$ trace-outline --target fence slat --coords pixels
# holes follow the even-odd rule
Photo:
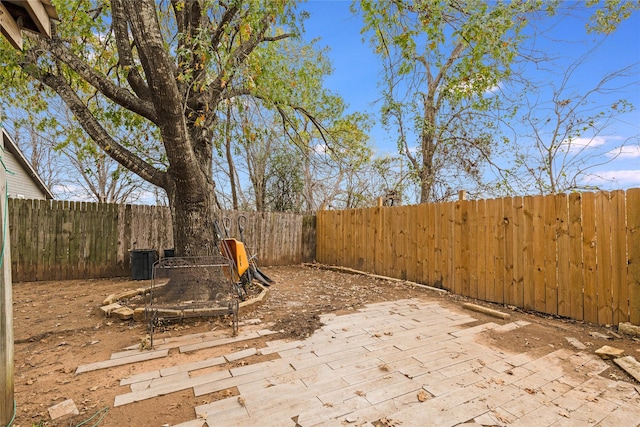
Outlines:
[[[479,220],[477,210],[478,201],[473,200],[468,202],[468,208],[466,213],[468,218],[469,228],[468,234],[465,238],[469,239],[468,248],[469,252],[468,256],[469,264],[468,272],[469,292],[469,296],[472,298],[478,298],[478,279],[479,275],[478,250],[478,243],[480,239]]]
[[[545,259],[546,253],[546,247],[545,220],[545,198],[542,196],[536,196],[533,200],[532,234],[533,236],[533,285],[533,309],[539,312],[545,312],[546,308],[546,263]]]
[[[569,288],[570,306],[570,315],[573,319],[582,320],[584,317],[584,301],[582,265],[583,256],[582,251],[583,247],[582,240],[582,196],[578,193],[573,193],[569,195],[569,243],[570,247],[569,256],[569,280],[565,286]]]
[[[558,268],[557,285],[558,315],[567,317],[571,315],[570,280],[569,268],[570,264],[569,258],[570,250],[569,227],[568,196],[565,194],[559,194],[555,196],[557,223],[557,264]]]
[[[445,289],[452,291],[455,285],[454,280],[454,269],[455,265],[454,263],[455,241],[455,205],[452,201],[444,204],[445,209],[443,213],[443,217],[445,225],[444,229],[446,233],[445,241],[446,255],[443,259],[446,266],[443,270],[444,276],[443,280]]]
[[[433,255],[434,259],[433,266],[434,276],[432,284],[437,287],[444,288],[443,278],[444,252],[444,242],[442,222],[441,216],[443,208],[443,204],[434,204],[433,209],[434,209],[433,216],[433,222],[432,226],[434,238],[434,250]]]
[[[625,195],[624,191],[616,190],[611,193],[611,238],[612,270],[611,279],[612,301],[612,324],[616,325],[622,322],[627,322],[629,317],[629,308],[628,301],[629,297],[628,286],[626,282],[627,259],[626,236],[626,228]]]
[[[629,321],[636,325],[640,325],[640,189],[629,189],[626,195],[627,239],[628,244],[627,277],[627,281],[629,297],[630,313]]]
[[[512,300],[512,304],[518,307],[523,307],[524,303],[524,254],[526,242],[525,241],[524,218],[524,211],[523,198],[519,196],[513,198],[512,204],[513,218],[512,222],[514,239],[513,256],[513,285],[512,289],[513,293]]]
[[[36,202],[38,231],[38,235],[37,250],[36,254],[38,258],[38,264],[36,278],[35,280],[45,280],[45,276],[44,274],[46,266],[45,256],[46,246],[48,242],[47,229],[47,207],[49,202],[42,200],[36,201]]]
[[[597,323],[598,319],[597,284],[597,268],[596,245],[596,230],[595,193],[582,193],[582,255],[583,269],[582,267],[584,295],[583,306],[584,320],[593,323]]]
[[[523,307],[527,310],[533,310],[535,305],[535,275],[534,252],[534,217],[535,213],[534,206],[534,198],[526,195],[523,199],[523,209],[521,226],[522,230],[521,234],[523,242],[522,286],[523,298]]]
[[[609,192],[600,192],[596,194],[596,231],[597,235],[596,239],[597,275],[597,306],[598,318],[597,322],[600,324],[610,324],[612,320],[612,298],[610,278],[611,278],[611,233],[610,229],[611,219],[611,201]]]
[[[477,274],[477,298],[484,300],[486,299],[487,291],[487,282],[488,278],[486,257],[487,251],[486,243],[488,234],[486,228],[486,200],[478,200],[476,208],[477,224],[476,252]]]
[[[453,203],[454,214],[453,223],[453,243],[451,247],[453,266],[452,286],[451,291],[456,294],[461,295],[468,296],[464,285],[463,284],[464,277],[463,270],[463,257],[468,250],[464,248],[463,233],[463,218],[462,220],[463,201],[457,201]]]
[[[549,196],[545,201],[545,211],[544,215],[545,225],[544,231],[546,244],[545,245],[545,308],[544,312],[550,314],[557,314],[557,309],[558,305],[557,301],[557,221],[555,209],[555,196]]]
[[[487,300],[492,302],[503,303],[503,294],[504,260],[502,255],[502,251],[504,236],[502,209],[502,204],[501,200],[491,200],[487,202],[487,240],[489,244],[487,255],[489,283],[487,285]]]

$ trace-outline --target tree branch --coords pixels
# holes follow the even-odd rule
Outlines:
[[[59,39],[54,36],[52,39],[39,36],[33,36],[32,38],[40,49],[51,52],[60,62],[64,63],[81,76],[84,80],[103,94],[117,104],[134,112],[144,117],[153,122],[157,120],[156,112],[152,104],[139,98],[126,89],[118,86],[105,77],[98,74],[85,62],[70,52]]]
[[[138,71],[135,63],[133,57],[126,18],[126,14],[123,7],[121,0],[111,0],[112,16],[112,25],[119,57],[119,65],[125,69],[127,80],[130,85],[136,94],[142,99],[149,102],[151,98],[149,89],[145,81]]]
[[[21,64],[23,70],[55,91],[64,101],[76,117],[83,128],[92,139],[112,158],[124,167],[135,173],[143,179],[157,186],[164,188],[166,184],[166,173],[155,168],[116,142],[105,130],[87,107],[63,78],[49,73],[44,73],[30,62]]]

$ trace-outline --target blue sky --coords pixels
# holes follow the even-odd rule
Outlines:
[[[377,84],[380,73],[379,63],[367,42],[363,42],[360,32],[362,22],[358,16],[353,16],[349,10],[350,1],[311,0],[300,7],[312,15],[305,23],[306,39],[320,38],[319,46],[329,46],[329,54],[335,73],[326,79],[326,86],[343,97],[349,105],[351,111],[364,111],[377,115],[381,104],[374,104],[379,97]],[[607,162],[593,171],[611,181],[600,181],[594,178],[593,183],[608,189],[640,187],[640,106],[640,76],[636,75],[625,81],[636,84],[626,88],[624,93],[613,93],[609,99],[602,97],[592,99],[599,103],[611,102],[615,99],[624,98],[636,106],[636,111],[622,116],[593,142],[594,147],[591,151],[597,154],[593,162],[604,159],[608,150],[626,140],[628,145],[617,159]],[[604,74],[640,61],[640,13],[635,13],[631,18],[621,24],[616,32],[608,37],[589,60],[570,81],[577,91],[591,89]],[[581,53],[594,46],[595,36],[587,34],[583,21],[573,18],[565,18],[539,38],[539,46],[549,53],[554,54],[569,64]],[[379,153],[395,152],[394,136],[377,124],[370,133],[372,143]],[[638,66],[633,72],[638,73]]]

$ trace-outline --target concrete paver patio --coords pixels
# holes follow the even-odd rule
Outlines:
[[[484,345],[478,334],[498,334],[530,325],[524,320],[501,325],[491,322],[478,324],[475,318],[463,312],[455,312],[434,302],[408,299],[369,305],[349,315],[324,315],[321,320],[325,325],[308,339],[300,341],[271,340],[261,354],[278,354],[278,359],[197,376],[196,370],[255,354],[255,349],[158,371],[139,374],[122,380],[121,384],[130,385],[131,392],[116,397],[115,406],[191,388],[196,396],[236,386],[240,395],[195,407],[194,419],[178,426],[330,426],[351,425],[454,426],[458,425],[511,426],[640,426],[640,388],[628,382],[612,380],[599,376],[609,365],[586,351],[550,348],[549,354],[510,353]],[[271,331],[257,331],[265,335]]]

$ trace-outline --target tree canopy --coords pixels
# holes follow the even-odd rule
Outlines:
[[[419,186],[419,202],[435,201],[452,198],[458,188],[473,188],[474,192],[486,194],[488,183],[484,174],[486,170],[495,166],[500,157],[506,158],[522,141],[504,134],[504,130],[513,126],[529,105],[520,98],[520,105],[503,95],[507,87],[536,91],[533,85],[510,85],[511,81],[528,77],[519,74],[523,62],[534,64],[549,58],[536,57],[525,43],[537,30],[531,24],[548,18],[566,7],[562,2],[488,2],[479,0],[442,2],[428,0],[411,2],[392,0],[373,1],[363,0],[354,3],[353,10],[362,14],[364,21],[363,33],[367,36],[383,67],[383,75],[380,82],[382,97],[382,119],[388,130],[397,136],[398,151],[408,162],[413,179]],[[585,8],[592,12],[587,23],[589,31],[596,33],[610,33],[639,6],[635,2],[591,1],[583,5],[568,5],[568,9]]]
[[[165,190],[172,210],[176,251],[185,256],[215,250],[214,222],[220,206],[212,173],[214,153],[224,146],[224,122],[229,113],[239,115],[253,105],[270,117],[262,123],[269,134],[278,127],[278,139],[306,149],[303,153],[308,156],[310,140],[320,138],[332,151],[349,142],[351,137],[342,138],[334,131],[343,110],[341,99],[322,90],[323,62],[314,57],[313,48],[290,43],[300,34],[302,20],[295,3],[282,1],[193,1],[113,0],[109,2],[77,0],[54,3],[61,20],[51,39],[32,35],[26,39],[23,52],[17,52],[4,42],[0,51],[3,68],[3,81],[11,83],[12,100],[30,108],[34,116],[46,112],[55,96],[61,99],[92,142],[85,144],[70,134],[65,144],[75,144],[80,153],[91,153],[93,143],[122,167],[149,183]],[[287,61],[307,48],[310,55],[296,66]],[[245,126],[246,136],[257,135],[260,125],[254,123],[251,130]],[[48,118],[50,127],[59,126],[54,118]],[[352,122],[357,134],[358,123]],[[242,119],[233,126],[242,126]]]

